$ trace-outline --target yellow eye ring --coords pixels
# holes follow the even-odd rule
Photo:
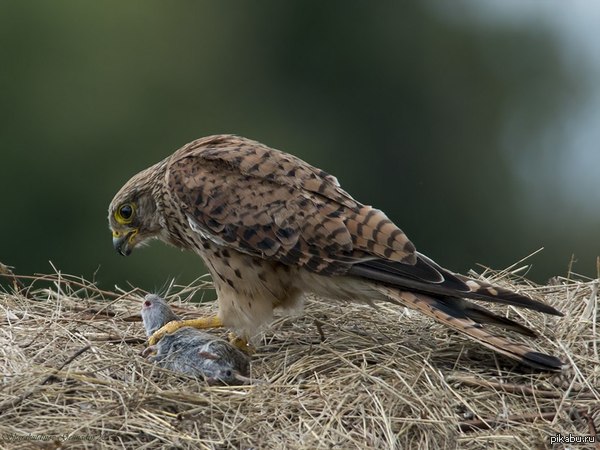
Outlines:
[[[128,224],[132,222],[135,210],[134,204],[127,203],[122,205],[115,211],[114,216],[116,221],[121,224]]]

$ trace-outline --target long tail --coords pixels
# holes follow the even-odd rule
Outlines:
[[[535,336],[535,332],[524,326],[504,317],[499,316],[480,306],[461,298],[451,297],[441,297],[437,298],[429,295],[401,290],[372,282],[372,287],[393,302],[418,311],[455,330],[491,349],[534,368],[543,370],[558,371],[562,369],[563,362],[556,357],[535,351],[528,346],[491,333],[482,325],[484,323],[514,330],[524,335]]]

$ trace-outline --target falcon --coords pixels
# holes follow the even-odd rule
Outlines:
[[[110,204],[108,218],[115,250],[123,256],[131,255],[133,249],[155,238],[179,248],[192,250],[200,256],[211,274],[218,297],[218,311],[216,316],[168,323],[150,338],[151,344],[182,326],[194,326],[198,328],[227,327],[234,330],[242,341],[254,335],[272,320],[274,308],[293,309],[301,308],[307,294],[343,302],[362,302],[387,301],[416,310],[504,355],[541,370],[561,370],[563,363],[556,357],[536,351],[524,344],[493,333],[488,326],[494,326],[532,337],[537,336],[533,330],[511,319],[494,313],[472,300],[516,306],[558,316],[563,315],[551,306],[521,294],[449,271],[418,251],[406,235],[381,211],[356,200],[342,188],[336,178],[294,156],[242,137],[231,135],[215,135],[196,140],[175,151],[172,155],[132,177],[119,191]]]

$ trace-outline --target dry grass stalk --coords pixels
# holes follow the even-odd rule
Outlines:
[[[585,435],[597,431],[600,424],[600,357],[598,353],[598,280],[556,279],[551,286],[537,286],[507,271],[497,273],[487,270],[482,277],[533,295],[544,295],[547,301],[567,314],[563,319],[510,309],[508,314],[519,318],[541,332],[540,349],[560,355],[572,365],[562,374],[543,374],[519,367],[415,313],[387,305],[369,306],[332,304],[319,300],[311,301],[303,317],[281,318],[266,332],[252,361],[252,376],[266,383],[234,387],[206,385],[203,381],[173,374],[145,361],[139,354],[144,345],[144,332],[138,317],[142,292],[101,290],[88,281],[59,273],[28,278],[22,277],[17,291],[0,293],[0,439],[2,448],[32,448],[34,443],[28,439],[47,439],[45,448],[126,448],[145,449],[172,446],[180,448],[476,448],[546,448],[555,434]],[[193,305],[185,300],[210,286],[201,280],[194,285],[174,287],[169,298],[179,314],[189,317],[213,311],[214,304]]]

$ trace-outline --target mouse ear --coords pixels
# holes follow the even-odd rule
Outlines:
[[[204,351],[201,351],[197,354],[201,357],[206,359],[217,360],[219,359],[217,355],[216,354]]]

